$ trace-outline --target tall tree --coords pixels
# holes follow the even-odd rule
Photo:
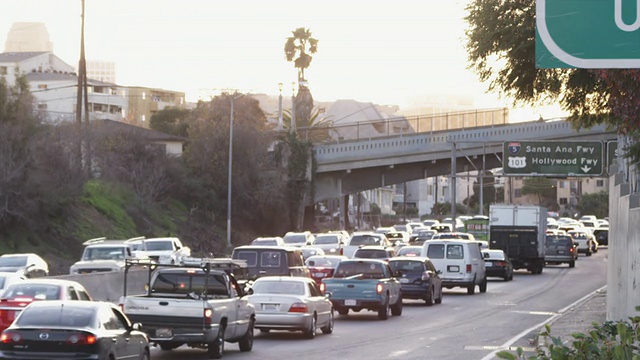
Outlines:
[[[310,30],[302,27],[292,31],[292,37],[287,38],[284,49],[287,61],[294,61],[294,65],[298,70],[298,81],[302,82],[306,81],[304,73],[305,69],[308,68],[312,60],[312,56],[309,54],[316,54],[317,48],[318,40],[314,39]]]
[[[637,123],[640,118],[640,102],[639,87],[640,71],[615,69],[601,70],[575,69],[538,69],[535,65],[535,0],[506,1],[502,0],[474,0],[468,6],[466,20],[469,26],[466,32],[467,38],[466,46],[471,67],[478,75],[480,80],[489,82],[489,89],[510,97],[517,103],[536,105],[550,101],[559,102],[562,108],[570,112],[569,120],[573,122],[575,128],[588,127],[603,123],[624,134],[636,139],[640,138],[640,128]],[[634,146],[628,149],[631,156],[636,162],[640,159],[640,143],[636,141]]]
[[[169,134],[184,137],[188,137],[187,129],[189,125],[187,119],[190,113],[190,110],[186,109],[172,107],[157,112],[152,115],[150,121],[150,128],[156,130]]]
[[[304,123],[309,121],[313,107],[313,98],[309,89],[306,84],[305,71],[310,65],[312,58],[311,54],[316,54],[317,48],[318,40],[313,38],[310,29],[298,28],[292,32],[292,36],[287,39],[284,49],[286,58],[289,62],[293,61],[295,66],[298,70],[298,81],[299,85],[298,92],[295,97],[294,104],[295,126],[299,121]]]

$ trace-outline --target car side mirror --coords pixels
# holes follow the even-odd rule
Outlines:
[[[132,325],[131,330],[140,331],[142,331],[143,327],[141,323],[135,323],[133,324]]]
[[[394,277],[402,277],[402,272],[400,271],[395,271],[394,273]]]
[[[488,253],[484,253],[483,256],[484,260],[485,259],[489,258],[489,254]]]
[[[247,290],[246,288],[246,294],[249,295],[253,295],[254,293],[254,292],[252,288],[248,288]]]

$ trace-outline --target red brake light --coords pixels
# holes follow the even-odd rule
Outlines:
[[[300,313],[306,313],[308,309],[306,305],[306,304],[298,302],[294,303],[293,303],[289,309],[289,312]]]
[[[569,252],[572,253],[574,252],[574,248],[573,247],[569,249]]]
[[[376,290],[377,294],[382,294],[383,290],[384,290],[383,288],[383,284],[379,283],[378,283],[376,287]]]
[[[467,273],[471,273],[472,271],[472,266],[471,264],[467,264],[466,267],[466,271]]]
[[[76,334],[73,334],[68,337],[66,341],[68,344],[77,345],[90,345],[96,343],[97,340],[95,335],[91,334],[85,334],[80,333]]]
[[[322,294],[325,294],[326,286],[324,283],[320,283],[320,290]]]
[[[0,342],[5,344],[12,343],[20,343],[22,340],[21,335],[17,333],[9,331],[4,331],[0,337]]]

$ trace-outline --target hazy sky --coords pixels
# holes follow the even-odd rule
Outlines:
[[[85,41],[87,59],[115,61],[118,84],[154,87],[185,92],[188,100],[193,101],[224,89],[237,89],[242,92],[278,94],[278,83],[284,83],[283,96],[291,96],[291,83],[297,79],[293,63],[286,61],[283,47],[292,30],[301,27],[310,29],[314,38],[319,39],[318,50],[305,74],[314,98],[319,101],[347,99],[408,107],[418,98],[440,94],[473,96],[477,108],[509,106],[509,100],[499,100],[495,94],[484,94],[486,86],[479,83],[475,74],[466,69],[467,57],[464,47],[464,8],[469,0],[308,0],[221,0],[86,0]],[[81,0],[3,0],[0,15],[0,40],[2,45],[13,22],[44,22],[47,28],[57,56],[75,67],[79,58]]]

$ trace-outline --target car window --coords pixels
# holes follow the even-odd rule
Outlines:
[[[68,287],[67,288],[67,298],[71,300],[79,300],[78,296],[74,288],[70,286]]]
[[[359,262],[352,262],[346,263],[342,262],[339,265],[334,276],[339,278],[342,277],[347,277],[355,275],[361,274],[366,277],[377,278],[383,278],[385,274],[382,264],[375,263]]]
[[[309,291],[310,295],[313,296],[317,297],[318,296],[323,296],[322,293],[315,282],[311,283],[308,283]]]
[[[305,295],[305,283],[298,281],[258,281],[253,284],[251,288],[254,294],[280,294],[301,295]]]
[[[340,241],[337,235],[330,235],[326,236],[322,235],[324,236],[317,236],[315,242],[314,240],[314,244],[336,244]]]
[[[79,294],[79,299],[82,300],[90,301],[92,300],[88,293],[86,291],[82,290],[77,290],[78,296]]]
[[[390,261],[389,265],[392,271],[399,271],[409,273],[421,273],[425,271],[425,264],[420,261]]]
[[[91,324],[94,314],[94,309],[86,308],[79,308],[68,306],[64,307],[30,307],[25,309],[15,323],[20,326],[33,326],[41,328],[52,326],[61,326],[86,327]]]
[[[245,260],[247,262],[247,266],[250,267],[256,267],[257,265],[257,258],[258,256],[256,251],[238,251],[234,257],[241,260]]]
[[[27,263],[27,256],[0,256],[0,266],[13,267],[21,266],[25,266]]]
[[[462,259],[464,258],[463,247],[462,245],[456,244],[451,244],[447,245],[447,259]]]
[[[380,237],[373,235],[354,235],[349,243],[350,246],[367,245],[381,245],[380,238]]]
[[[355,252],[354,257],[362,258],[366,258],[383,259],[389,257],[389,255],[385,250],[381,249],[359,249]]]
[[[5,298],[28,297],[36,299],[47,300],[55,300],[60,299],[60,287],[56,285],[38,284],[14,284],[9,287],[3,295],[4,299]]]
[[[229,294],[225,279],[222,275],[213,274],[209,276],[208,283],[205,285],[206,279],[204,274],[174,273],[167,272],[159,274],[153,284],[151,292],[154,293],[179,294],[189,294],[193,292],[197,294],[204,294],[206,286],[209,295],[225,296],[229,296]]]
[[[444,257],[444,253],[445,245],[443,244],[429,244],[428,246],[427,253],[427,257],[435,259],[443,259]]]
[[[104,329],[109,330],[126,330],[127,326],[121,321],[111,309],[106,308],[102,307],[99,311],[98,315],[100,324]]]
[[[260,254],[260,266],[263,267],[272,267],[276,268],[281,266],[281,252],[271,251],[265,251]]]

